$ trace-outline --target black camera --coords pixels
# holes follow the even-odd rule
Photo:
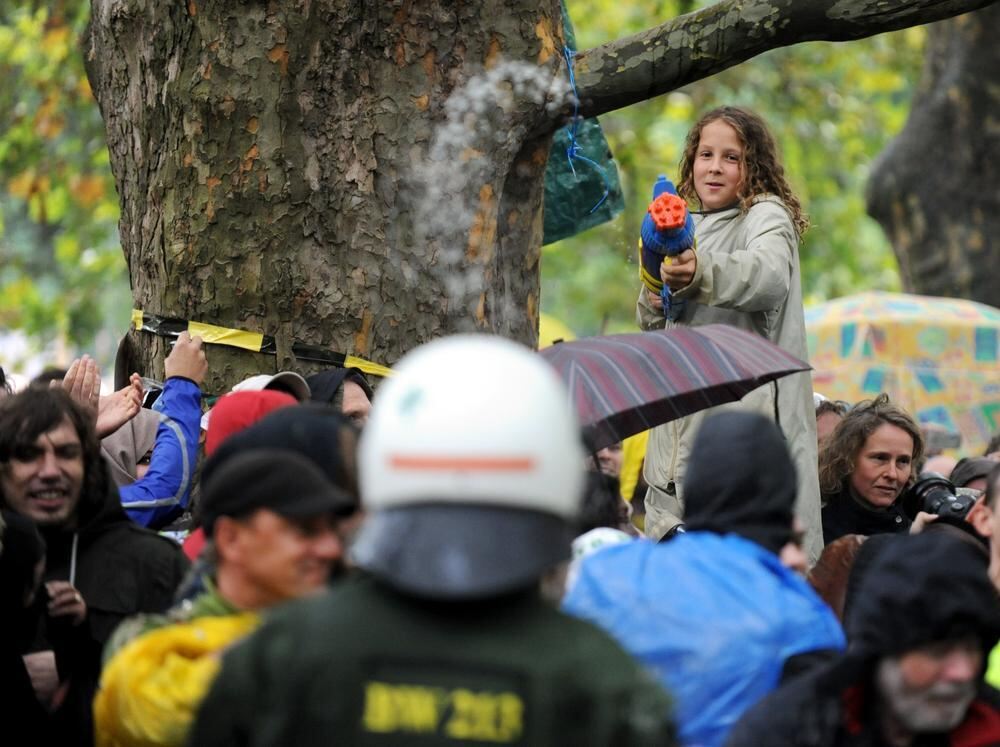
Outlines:
[[[936,515],[958,519],[964,519],[976,502],[976,496],[958,493],[953,483],[939,474],[928,473],[909,488],[902,497],[901,506],[906,515],[912,519],[921,511]]]

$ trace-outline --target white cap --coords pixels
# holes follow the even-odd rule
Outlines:
[[[266,389],[270,389],[288,392],[297,399],[300,403],[309,401],[311,397],[311,391],[305,379],[297,373],[290,371],[284,371],[273,375],[263,374],[252,376],[240,382],[232,387],[231,391],[260,391]],[[200,427],[203,432],[208,430],[212,410],[210,409],[201,416]]]
[[[282,371],[273,375],[263,374],[252,376],[233,386],[231,391],[260,391],[266,389],[275,389],[288,392],[300,402],[307,402],[311,396],[309,385],[303,377],[297,373],[290,371]]]

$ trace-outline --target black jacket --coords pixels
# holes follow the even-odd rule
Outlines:
[[[174,592],[186,572],[189,563],[176,543],[130,521],[120,503],[116,485],[108,478],[103,495],[82,495],[78,509],[78,530],[42,529],[47,545],[45,580],[72,580],[87,604],[89,630],[93,640],[103,646],[121,619],[139,612],[163,612],[171,606]]]
[[[828,544],[842,536],[849,534],[859,534],[867,536],[879,534],[907,533],[912,522],[904,513],[898,501],[886,509],[879,510],[865,506],[852,496],[849,488],[845,486],[839,493],[824,496],[825,502],[822,512],[824,543]]]
[[[35,589],[35,603],[26,606],[26,593],[35,588],[34,572],[38,563],[44,556],[43,542],[33,522],[11,511],[3,510],[0,514],[0,681],[3,685],[3,694],[0,698],[0,716],[5,740],[13,744],[24,742],[50,743],[54,741],[48,727],[48,714],[37,699],[23,659],[23,654],[28,650],[40,616],[44,613],[47,599]]]
[[[139,526],[128,519],[120,503],[117,488],[108,475],[102,493],[81,495],[75,531],[50,528],[42,532],[47,544],[45,580],[72,580],[87,604],[87,618],[70,655],[59,662],[60,678],[70,680],[69,691],[62,705],[53,716],[55,728],[65,735],[59,744],[90,744],[92,739],[91,703],[99,680],[102,648],[115,628],[124,618],[140,612],[164,612],[171,606],[174,591],[181,581],[189,564],[178,545],[171,540]],[[61,637],[54,633],[52,620],[43,616],[35,638],[34,650],[55,649]]]
[[[872,692],[872,674],[880,657],[896,656],[927,643],[973,633],[981,640],[984,659],[1000,637],[1000,600],[987,575],[986,559],[980,549],[946,532],[926,532],[919,535],[891,538],[877,553],[868,572],[861,579],[855,600],[847,614],[848,652],[838,660],[780,688],[748,712],[731,733],[726,747],[756,747],[765,733],[768,747],[872,747],[884,744],[878,728],[877,699]],[[949,734],[921,735],[914,745],[1000,745],[1000,693],[983,683],[963,722]]]

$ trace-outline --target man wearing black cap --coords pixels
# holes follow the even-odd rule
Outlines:
[[[333,486],[312,461],[289,451],[252,451],[234,456],[210,475],[201,504],[203,525],[216,557],[216,583],[219,594],[240,609],[261,609],[320,590],[341,559],[341,548],[336,526],[338,515],[355,510],[355,502],[341,490]]]
[[[705,420],[695,439],[685,477],[685,531],[661,543],[626,543],[585,558],[562,604],[567,611],[602,626],[659,677],[675,700],[679,734],[683,744],[718,747],[744,711],[777,686],[783,676],[806,660],[843,649],[843,633],[831,611],[798,575],[782,566],[778,555],[793,539],[797,483],[794,462],[775,423],[762,415],[724,411]]]
[[[1000,601],[988,577],[985,558],[979,548],[948,532],[927,532],[914,536],[898,536],[885,541],[862,579],[846,619],[849,649],[843,657],[778,690],[749,712],[733,731],[728,747],[757,747],[765,734],[768,746],[800,745],[820,747],[948,745],[962,747],[1000,745],[1000,693],[983,683],[984,657],[1000,636]]]
[[[192,745],[458,745],[670,745],[669,699],[638,665],[598,628],[560,614],[541,599],[539,580],[553,565],[569,558],[575,516],[580,508],[584,458],[578,427],[564,388],[542,357],[508,341],[484,335],[441,339],[409,353],[384,387],[361,440],[359,457],[361,496],[369,515],[355,546],[355,561],[364,575],[334,587],[327,595],[279,610],[252,638],[225,654],[222,670],[203,704],[191,734]],[[498,398],[513,380],[519,382],[518,398]]]
[[[200,505],[210,553],[214,558],[214,575],[205,581],[205,592],[162,616],[133,618],[122,625],[109,645],[100,689],[94,705],[98,739],[109,738],[108,744],[182,744],[193,709],[210,680],[204,679],[204,662],[256,625],[257,613],[287,601],[320,592],[341,562],[342,548],[336,525],[340,515],[353,511],[357,502],[330,482],[317,465],[299,453],[282,450],[253,450],[226,456],[220,464],[211,459]],[[190,666],[169,670],[172,683],[161,692],[143,682],[149,672],[179,658]],[[216,642],[193,654],[190,639]],[[183,652],[180,657],[170,658],[174,650]],[[161,735],[150,739],[150,730]]]

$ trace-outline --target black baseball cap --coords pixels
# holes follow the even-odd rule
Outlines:
[[[275,449],[255,449],[229,457],[213,471],[204,485],[200,507],[205,534],[211,536],[215,521],[219,516],[243,517],[259,509],[267,509],[288,518],[302,518],[327,514],[346,516],[356,511],[356,500],[330,482],[320,469],[309,459],[294,451]]]

